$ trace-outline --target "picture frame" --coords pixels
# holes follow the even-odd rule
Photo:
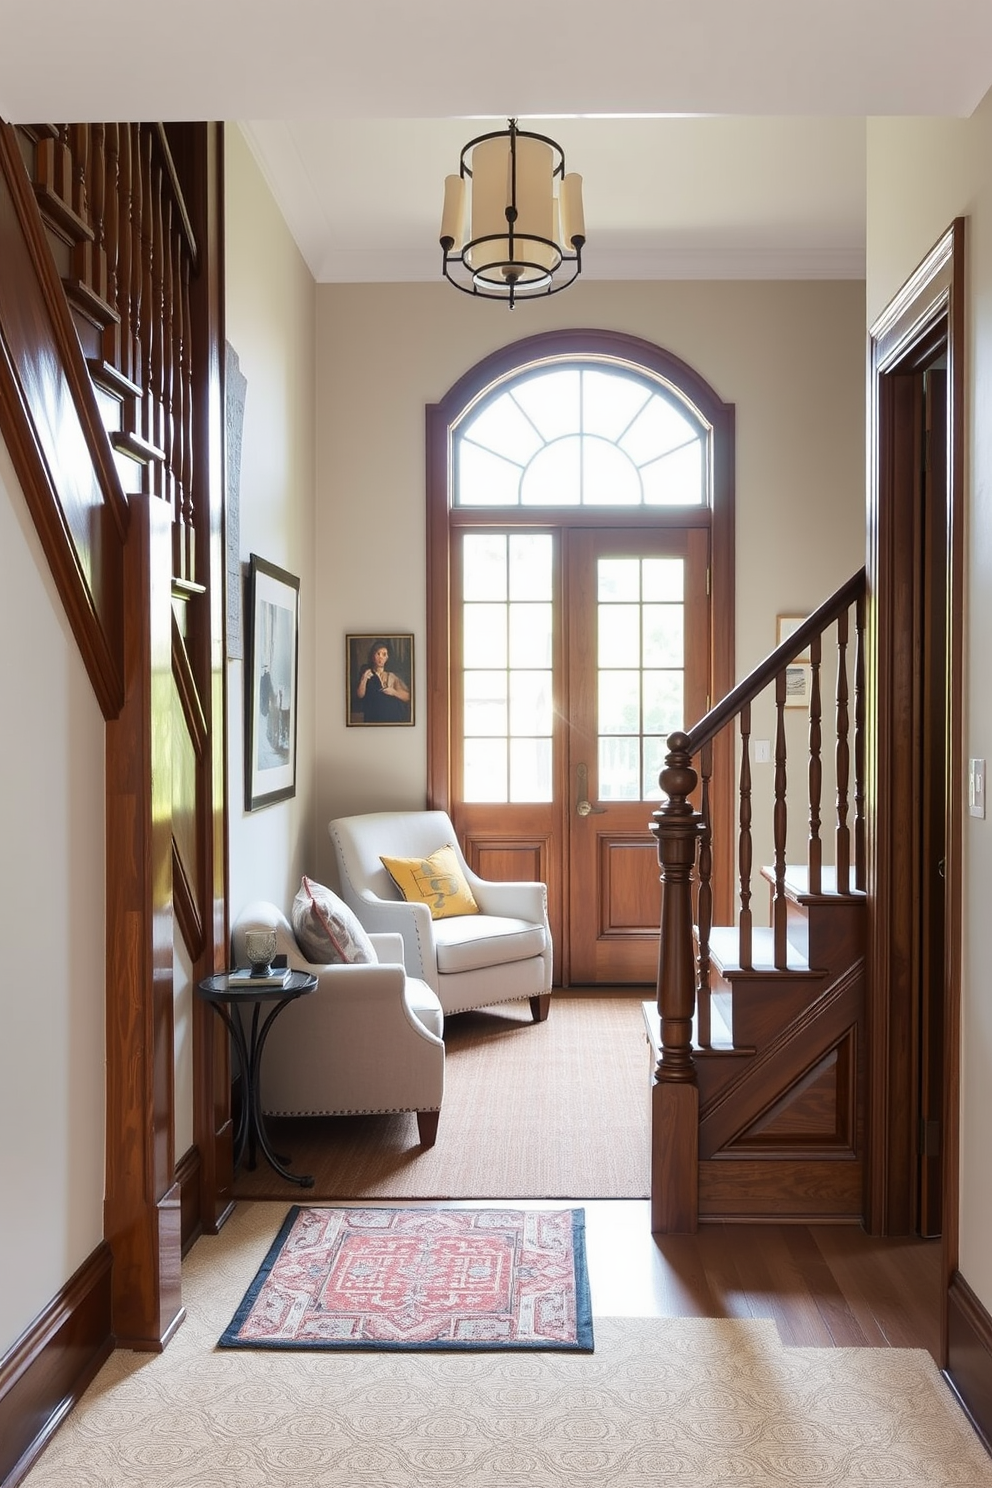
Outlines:
[[[346,634],[346,725],[351,727],[413,726],[415,719],[415,651],[413,634],[384,630]]]
[[[245,721],[245,809],[249,812],[296,796],[299,624],[299,578],[253,553],[250,557],[246,588]]]
[[[810,652],[808,647],[789,663],[786,669],[786,688],[785,707],[809,708],[811,685],[811,675]],[[781,645],[793,635],[808,617],[779,614],[777,618],[777,645]]]
[[[777,618],[777,646],[782,644],[792,636],[809,616],[779,615]],[[790,665],[797,664],[810,665],[810,654],[808,646],[801,654],[794,658]]]

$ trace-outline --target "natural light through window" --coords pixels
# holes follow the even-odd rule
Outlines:
[[[707,431],[670,389],[642,374],[619,368],[575,365],[533,372],[487,400],[458,429],[454,444],[454,502],[460,506],[660,506],[704,504],[707,496]]]
[[[553,551],[551,534],[489,532],[462,536],[463,730],[463,799],[477,802],[535,802],[552,800],[552,599]]]
[[[655,800],[662,796],[658,780],[664,761],[667,734],[684,725],[684,561],[680,558],[600,558],[597,573],[599,798],[604,801]]]

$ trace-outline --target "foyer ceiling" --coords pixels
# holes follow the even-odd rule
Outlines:
[[[936,16],[930,0],[574,0],[569,11],[547,6],[528,15],[525,34],[513,26],[516,10],[467,11],[444,0],[173,0],[167,8],[150,0],[50,0],[45,6],[0,0],[0,116],[11,121],[216,118],[239,122],[313,274],[321,281],[434,280],[440,274],[437,235],[443,181],[467,139],[514,117],[562,141],[569,168],[583,174],[588,235],[584,269],[589,278],[859,277],[864,267],[866,115],[970,115],[992,83],[992,7],[987,0],[942,0]]]

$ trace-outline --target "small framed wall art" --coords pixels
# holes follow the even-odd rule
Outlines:
[[[245,662],[245,809],[249,811],[293,797],[296,791],[297,702],[299,632],[299,578],[251,553],[247,587],[247,640]]]
[[[382,631],[377,633],[346,634],[346,724],[351,726],[413,725],[414,721],[414,636],[409,634]]]
[[[811,679],[810,653],[808,647],[790,661],[786,669],[786,689],[785,706],[808,708],[810,700]],[[777,645],[781,645],[793,635],[808,617],[780,615],[777,618]]]

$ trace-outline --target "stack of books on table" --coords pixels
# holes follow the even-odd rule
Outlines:
[[[282,988],[286,986],[292,974],[292,967],[273,965],[265,975],[259,975],[251,968],[239,968],[229,973],[228,980],[230,986],[246,989],[259,988]]]

